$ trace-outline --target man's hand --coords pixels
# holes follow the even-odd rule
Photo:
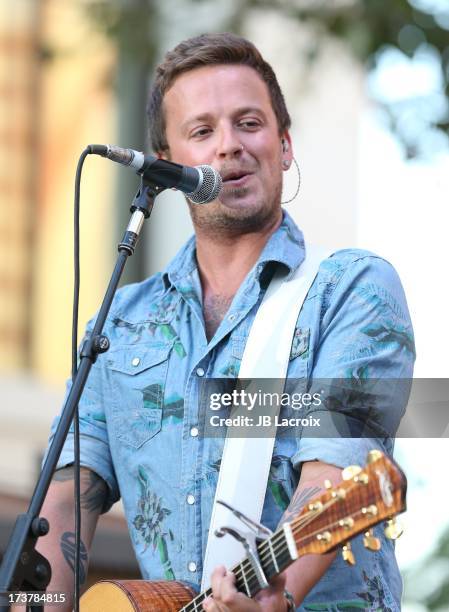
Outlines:
[[[235,575],[221,566],[215,569],[211,577],[212,596],[204,600],[202,608],[208,612],[286,612],[288,607],[287,601],[284,596],[285,576],[281,574],[272,581],[269,587],[259,592],[253,600],[242,593],[238,592],[235,586]]]

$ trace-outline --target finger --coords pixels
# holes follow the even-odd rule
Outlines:
[[[219,608],[216,603],[213,599],[212,597],[207,597],[202,603],[202,609],[208,612],[218,612]]]
[[[260,610],[259,604],[242,592],[238,592],[236,585],[236,577],[229,569],[221,583],[221,598],[219,603],[223,611],[224,612],[259,612]]]
[[[213,570],[211,577],[211,585],[213,597],[216,599],[220,599],[221,589],[221,583],[224,578],[226,574],[226,568],[223,566],[218,566]]]
[[[208,612],[226,612],[227,609],[221,604],[215,600],[214,601],[213,597],[209,597],[204,600],[202,605],[204,610]]]
[[[238,594],[235,584],[236,579],[234,574],[231,571],[227,570],[220,584],[220,601],[222,601],[227,605],[232,605],[235,601],[236,597]]]

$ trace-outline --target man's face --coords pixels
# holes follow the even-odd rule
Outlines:
[[[235,232],[256,231],[281,219],[282,159],[291,159],[291,145],[287,154],[283,151],[276,118],[272,108],[267,86],[254,69],[240,65],[218,65],[198,68],[180,75],[164,96],[164,105],[166,124],[166,134],[172,161],[191,166],[209,164],[223,176],[223,189],[218,199],[207,205],[190,205],[193,221],[197,227]],[[290,143],[289,135],[285,133],[284,137]]]

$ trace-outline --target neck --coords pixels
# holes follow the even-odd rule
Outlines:
[[[200,228],[196,228],[196,252],[199,272],[204,296],[219,295],[231,297],[235,294],[248,273],[256,263],[263,249],[270,237],[280,225],[283,216],[273,221],[263,229],[256,232],[243,234],[238,236],[212,236],[208,233],[202,232]]]

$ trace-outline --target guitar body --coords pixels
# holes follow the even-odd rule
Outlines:
[[[88,589],[80,600],[80,612],[177,612],[191,601],[196,595],[195,591],[180,582],[174,581],[117,580],[105,580],[97,583]]]

